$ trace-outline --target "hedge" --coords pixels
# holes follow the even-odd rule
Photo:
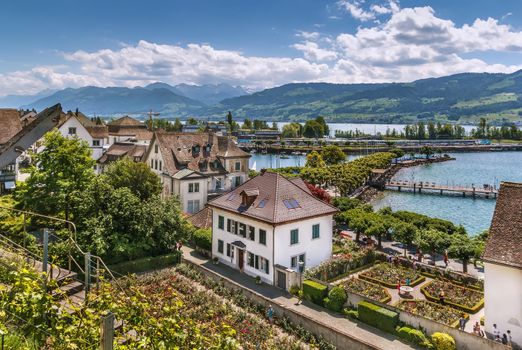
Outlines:
[[[365,301],[358,302],[358,315],[360,320],[368,324],[376,327],[382,330],[393,334],[394,333],[399,320],[399,315],[398,313],[379,306]]]
[[[347,296],[346,292],[342,287],[336,286],[329,291],[328,296],[328,297],[324,299],[324,303],[325,307],[332,311],[340,312],[343,308],[343,307],[347,300]]]
[[[311,280],[304,280],[302,286],[303,294],[305,299],[310,301],[318,305],[323,306],[323,299],[327,296],[328,290],[328,286]]]
[[[455,340],[448,334],[439,332],[435,332],[431,337],[432,342],[436,350],[455,350],[456,348]]]
[[[212,249],[212,233],[210,229],[197,229],[193,234],[193,239],[196,246],[205,250],[211,251]]]
[[[474,314],[484,307],[484,297],[479,302],[472,307],[471,308],[467,306],[451,302],[447,299],[445,299],[444,303],[449,306],[453,308],[470,314]],[[421,292],[426,298],[426,299],[432,302],[439,303],[441,298],[431,295],[426,289],[427,285],[425,285],[421,288]],[[469,289],[462,286],[458,286],[465,289]],[[480,292],[475,289],[470,289],[477,292]]]
[[[403,326],[398,331],[398,335],[400,338],[405,340],[416,345],[418,345],[424,348],[433,348],[430,342],[424,333],[420,330],[406,326]]]
[[[147,257],[134,260],[128,261],[113,265],[109,265],[109,269],[119,274],[125,275],[131,273],[138,273],[162,268],[175,265],[179,263],[181,259],[181,251],[176,251],[169,254],[152,257]]]
[[[375,278],[374,278],[364,275],[364,273],[358,274],[358,278],[365,280],[369,282],[383,286],[389,288],[396,289],[398,285],[388,283]],[[418,279],[411,281],[409,286],[413,287],[418,285],[422,283],[426,280],[424,276],[420,275]]]

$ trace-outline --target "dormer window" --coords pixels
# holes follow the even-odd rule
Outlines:
[[[213,165],[214,168],[218,168],[219,166],[219,161],[218,160],[214,160]]]
[[[200,152],[200,146],[198,145],[196,145],[192,147],[192,150],[194,154],[199,154]]]
[[[242,197],[242,206],[244,207],[248,207],[252,205],[259,195],[259,189],[255,188],[254,189],[250,189],[244,190],[240,193]]]
[[[209,144],[207,144],[206,147],[206,152],[209,153],[210,153],[211,149],[211,145]]]

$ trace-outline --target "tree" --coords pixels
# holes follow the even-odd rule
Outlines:
[[[426,160],[427,159],[434,153],[432,148],[429,146],[423,146],[420,151],[420,153],[426,156]]]
[[[246,118],[244,121],[243,126],[242,124],[242,129],[246,129],[248,130],[252,129],[253,125],[252,126],[252,121],[250,119]]]
[[[227,122],[230,128],[234,127],[233,126],[233,117],[231,112],[229,111],[228,111],[227,115],[226,119],[227,117]]]
[[[332,165],[341,163],[345,161],[346,157],[345,153],[338,146],[334,145],[328,145],[330,146],[323,147],[321,153],[321,155],[323,159],[327,165]]]
[[[182,126],[183,126],[179,118],[176,118],[172,126],[172,131],[181,132],[182,130]]]
[[[139,162],[135,162],[126,157],[116,162],[112,163],[102,175],[109,184],[116,189],[118,188],[125,187],[129,188],[133,194],[137,196],[141,200],[146,200],[161,193],[162,187],[160,179],[145,163]]]
[[[424,251],[429,251],[432,258],[433,263],[435,263],[435,257],[436,253],[439,253],[448,248],[450,244],[450,236],[446,233],[437,230],[431,229],[428,229],[419,231],[416,238],[414,242],[417,247]]]
[[[70,220],[70,213],[72,209],[74,199],[78,197],[83,189],[90,184],[94,177],[93,169],[95,162],[91,156],[91,150],[85,141],[75,138],[67,138],[62,136],[58,130],[49,132],[44,136],[43,151],[34,155],[34,165],[29,168],[29,177],[26,182],[20,184],[15,193],[15,197],[20,207],[44,214],[55,215],[64,214],[66,220]]]
[[[324,168],[326,165],[321,155],[316,151],[312,151],[307,155],[307,159],[305,167],[318,168]]]
[[[372,214],[371,220],[368,227],[366,229],[365,233],[370,236],[376,237],[378,242],[378,248],[381,249],[382,247],[382,235],[386,232],[386,228],[383,221],[380,217],[373,215]]]
[[[415,226],[409,223],[398,221],[393,228],[393,239],[403,244],[404,250],[404,256],[407,257],[407,247],[411,245],[415,238],[417,234],[417,230]]]
[[[324,132],[324,135],[329,135],[330,131],[329,127],[324,118],[325,117],[320,116],[315,119],[322,127]]]
[[[321,138],[325,135],[325,131],[323,125],[322,125],[315,120],[308,120],[305,124],[303,130],[303,136],[309,138]]]
[[[302,136],[302,131],[303,127],[300,123],[296,123],[295,122],[284,125],[282,129],[282,137],[285,138],[297,138]]]
[[[463,268],[463,272],[466,273],[468,272],[467,266],[471,258],[472,258],[478,255],[480,256],[481,250],[476,240],[472,239],[467,235],[457,234],[451,235],[451,243],[448,249],[448,254],[452,257],[461,260]]]
[[[192,118],[187,119],[187,120],[186,124],[189,125],[198,125],[198,121],[194,118],[190,117]]]

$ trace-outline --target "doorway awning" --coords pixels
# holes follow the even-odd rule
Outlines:
[[[243,242],[239,241],[235,241],[231,243],[232,245],[237,247],[241,249],[245,249],[246,247],[246,246]]]

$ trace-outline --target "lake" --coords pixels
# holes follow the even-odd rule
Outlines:
[[[522,152],[487,152],[483,153],[459,153],[451,154],[457,160],[446,162],[401,169],[393,178],[399,180],[434,182],[441,184],[479,186],[486,184],[498,186],[501,181],[509,181],[522,182]],[[382,197],[375,199],[372,203],[376,209],[389,206],[394,210],[407,210],[451,221],[457,224],[462,224],[470,234],[477,234],[489,228],[495,205],[495,200],[491,199],[463,197],[457,196],[444,196],[424,194],[415,194],[406,192],[386,191]]]
[[[256,153],[251,156],[249,163],[249,168],[258,171],[263,168],[277,168],[293,166],[304,166],[306,162],[306,155],[285,155],[288,159],[281,158],[281,156],[276,154],[268,154]],[[346,159],[349,161],[353,160],[362,156],[363,155],[348,155]]]

